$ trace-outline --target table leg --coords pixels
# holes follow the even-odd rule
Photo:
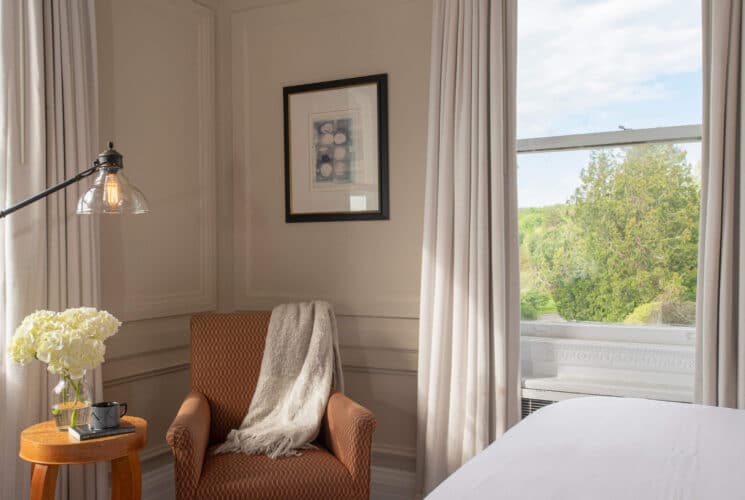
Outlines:
[[[133,452],[126,456],[118,458],[112,461],[112,500],[141,500],[141,469],[137,452]]]
[[[56,483],[58,472],[58,465],[51,465],[32,463],[31,487],[30,500],[54,500],[56,487]]]

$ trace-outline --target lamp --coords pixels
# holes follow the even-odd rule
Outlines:
[[[143,214],[149,211],[147,203],[142,192],[130,183],[123,173],[123,156],[113,148],[113,143],[109,141],[107,150],[99,154],[93,162],[91,167],[60,183],[34,196],[0,212],[0,219],[32,203],[98,172],[92,187],[79,198],[76,213],[81,215],[94,214]]]

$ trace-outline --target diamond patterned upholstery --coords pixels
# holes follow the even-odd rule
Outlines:
[[[342,463],[325,449],[307,450],[299,457],[282,458],[274,460],[262,455],[212,455],[204,466],[196,497],[203,500],[246,499],[279,499],[296,498],[326,500],[341,498],[359,498],[354,496],[354,486],[351,476]]]
[[[205,499],[369,499],[371,443],[376,421],[371,412],[336,391],[330,397],[316,449],[304,451],[301,456],[273,460],[261,455],[231,454],[214,455],[211,447],[222,442],[231,429],[239,427],[249,407],[258,378],[271,312],[221,314],[207,313],[194,316],[191,323],[191,379],[192,391],[185,400],[166,436],[175,458],[177,500]]]
[[[214,444],[223,442],[229,431],[239,427],[248,410],[258,379],[269,322],[271,315],[270,311],[250,313],[202,314],[194,316],[191,321],[191,380],[192,390],[203,394],[210,403],[211,422],[209,443]]]

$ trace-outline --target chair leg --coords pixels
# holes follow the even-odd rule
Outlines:
[[[126,456],[118,458],[112,461],[112,500],[141,500],[141,471],[139,459],[137,453],[133,452]]]

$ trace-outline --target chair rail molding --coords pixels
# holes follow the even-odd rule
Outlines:
[[[419,319],[419,296],[404,296],[366,297],[362,296],[348,297],[326,297],[310,294],[301,294],[279,291],[253,290],[246,290],[244,295],[238,303],[253,310],[271,310],[275,305],[290,302],[299,302],[317,300],[326,300],[334,305],[337,316],[368,317],[410,319]]]

